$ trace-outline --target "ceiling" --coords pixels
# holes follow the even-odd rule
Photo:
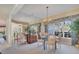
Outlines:
[[[8,17],[9,15],[12,10],[14,5],[12,4],[0,4],[0,20],[3,19],[9,18]]]
[[[65,12],[73,9],[79,7],[79,5],[77,4],[25,4],[23,5],[19,4],[19,6],[17,6],[16,10],[13,11],[16,12],[12,17],[13,20],[25,22],[32,24],[38,22],[42,20],[42,19],[47,17],[47,11],[46,7],[48,6],[48,16],[52,16]],[[14,5],[12,4],[4,4],[0,5],[0,19],[6,19],[12,11],[14,7]],[[18,10],[18,12],[15,11]],[[22,7],[19,7],[20,6]]]
[[[77,7],[79,7],[79,5],[77,4],[26,4],[21,8],[23,9],[19,9],[21,10],[17,13],[16,14],[14,17],[15,20],[19,20],[22,21],[22,20],[30,23],[34,23],[39,21],[43,19],[44,17],[45,19],[47,15],[47,11],[46,7],[48,6],[48,16],[51,16],[62,13],[66,11],[71,10]]]

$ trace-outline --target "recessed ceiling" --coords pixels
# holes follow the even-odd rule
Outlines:
[[[17,15],[14,16],[14,19],[19,19],[17,20],[21,19],[19,20],[24,20],[30,23],[33,21],[39,21],[44,18],[45,18],[47,13],[46,10],[47,12],[46,8],[48,6],[49,7],[48,10],[48,16],[51,16],[62,13],[63,12],[74,9],[74,8],[79,7],[79,5],[77,4],[25,4],[19,12],[15,14]]]
[[[14,19],[14,20],[27,22],[30,23],[34,23],[42,20],[42,19],[47,17],[46,13],[47,15],[46,7],[48,6],[49,7],[48,10],[48,16],[51,16],[59,14],[69,10],[71,10],[75,8],[79,7],[79,4],[25,4],[21,7],[23,8],[18,8],[20,9],[17,13],[16,12],[12,18]],[[4,18],[9,16],[10,13],[14,7],[14,5],[12,4],[1,4],[0,7],[0,19]],[[16,9],[17,9],[17,8],[16,7]]]

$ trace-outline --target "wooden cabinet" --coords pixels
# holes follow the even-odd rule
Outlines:
[[[32,35],[26,34],[26,39],[28,44],[29,44],[33,43],[37,41],[37,35]]]

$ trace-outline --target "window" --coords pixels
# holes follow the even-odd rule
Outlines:
[[[70,33],[68,32],[64,32],[64,37],[71,37]]]

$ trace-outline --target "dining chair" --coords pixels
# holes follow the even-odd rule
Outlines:
[[[53,50],[53,46],[55,50],[56,46],[56,37],[52,35],[50,36],[48,36],[48,42],[47,40],[48,49],[52,48]]]

